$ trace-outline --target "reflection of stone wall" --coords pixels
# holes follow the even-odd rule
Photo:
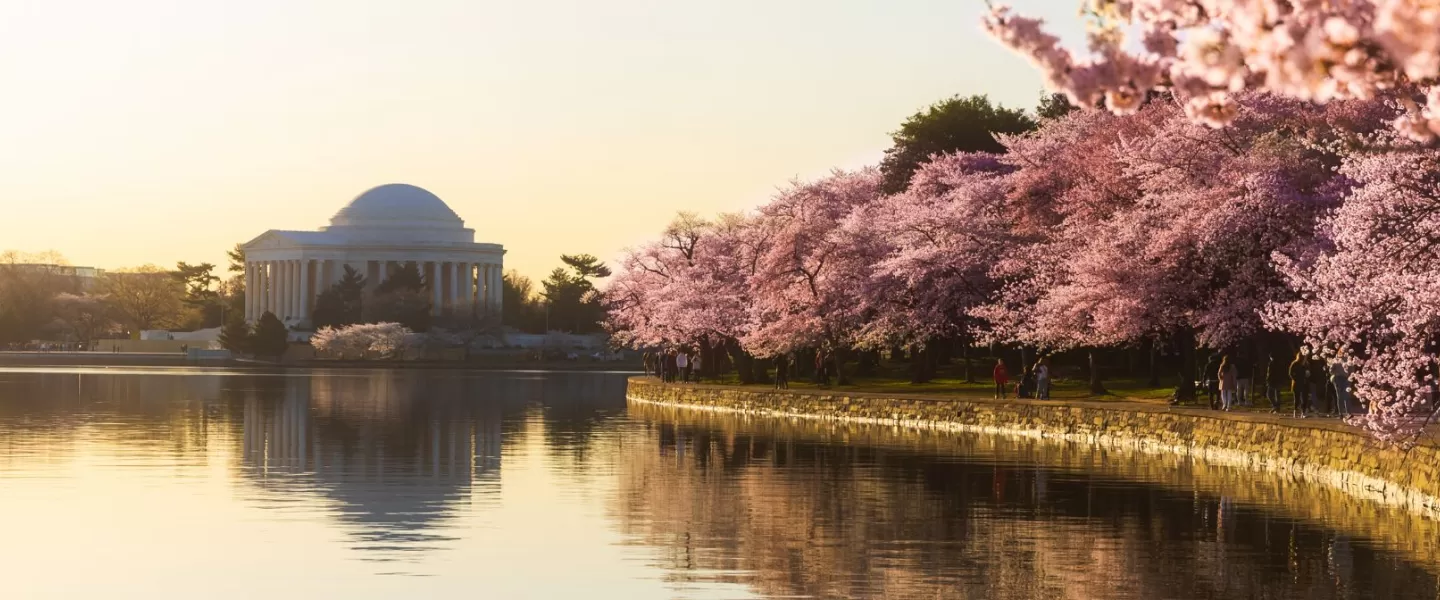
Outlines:
[[[715,386],[663,385],[649,378],[634,378],[629,381],[627,396],[633,401],[682,406],[694,409],[828,420],[839,420],[1085,442],[1124,447],[1144,453],[1190,455],[1211,463],[1288,473],[1342,489],[1353,495],[1403,507],[1440,518],[1440,448],[1428,444],[1406,451],[1380,445],[1367,436],[1334,422],[1285,420],[1263,415],[1245,415],[1147,405],[1086,402],[1069,403],[941,399],[916,396],[865,394],[843,395],[792,391],[776,392]]]
[[[722,431],[731,436],[752,436],[823,444],[838,443],[884,451],[909,452],[932,457],[956,457],[969,460],[1017,462],[1057,473],[1087,474],[1186,493],[1200,492],[1208,496],[1223,497],[1291,520],[1322,525],[1355,538],[1370,539],[1440,574],[1440,522],[1403,509],[1356,498],[1331,486],[1296,478],[1270,476],[1241,467],[1218,465],[1179,454],[1147,454],[1096,444],[1017,437],[904,429],[884,425],[812,420],[760,418],[737,414],[642,403],[631,407],[630,415],[648,422],[676,424],[708,431]]]

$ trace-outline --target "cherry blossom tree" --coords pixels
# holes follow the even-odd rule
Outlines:
[[[989,153],[956,153],[935,157],[916,172],[907,191],[857,208],[846,220],[841,231],[854,256],[874,258],[869,277],[858,286],[857,307],[863,318],[854,338],[858,347],[876,349],[907,347],[918,357],[939,339],[970,338],[974,321],[968,311],[989,299],[994,287],[988,272],[1012,241],[1010,220],[1004,205],[1008,188],[1006,177],[1013,169]],[[924,359],[915,361],[915,381],[928,379]]]
[[[1275,325],[1303,333],[1309,346],[1327,359],[1347,366],[1356,396],[1366,403],[1369,413],[1357,420],[1384,439],[1409,442],[1437,416],[1437,383],[1440,379],[1437,353],[1440,349],[1440,227],[1440,152],[1430,149],[1358,154],[1346,163],[1343,172],[1358,184],[1341,207],[1323,222],[1316,252],[1277,257],[1282,271],[1301,294],[1297,300],[1276,304],[1268,315]]]
[[[383,322],[379,323],[358,324],[339,327],[322,327],[311,336],[310,342],[317,352],[341,358],[389,358],[400,355],[407,348],[416,341],[412,331],[398,323]]]
[[[1009,282],[995,304],[977,310],[994,325],[997,337],[1055,348],[1116,346],[1166,336],[1182,351],[1181,398],[1189,397],[1194,370],[1190,351],[1196,343],[1219,350],[1234,347],[1262,330],[1261,313],[1266,304],[1290,298],[1290,291],[1274,267],[1271,255],[1311,239],[1317,218],[1338,204],[1346,182],[1334,176],[1342,148],[1357,141],[1356,133],[1378,130],[1392,113],[1376,102],[1340,102],[1320,106],[1268,95],[1242,94],[1231,127],[1220,131],[1192,124],[1173,103],[1155,101],[1128,117],[1084,116],[1032,137],[1014,139],[1006,159],[1025,162],[1014,202],[1020,206],[1049,202],[1050,233],[996,269]],[[1061,145],[1044,138],[1060,135]]]
[[[1046,30],[1042,20],[1019,15],[1005,5],[992,4],[983,26],[1001,42],[1030,59],[1041,71],[1048,86],[1067,94],[1079,107],[1103,104],[1119,115],[1137,112],[1148,93],[1162,89],[1174,94],[1190,118],[1215,127],[1231,123],[1240,111],[1234,95],[1249,88],[1297,99],[1318,102],[1346,99],[1371,99],[1397,88],[1411,92],[1399,97],[1408,110],[1394,124],[1413,139],[1428,141],[1440,133],[1440,92],[1424,93],[1440,74],[1440,6],[1429,0],[1348,0],[1329,2],[1305,0],[1088,0],[1090,24],[1086,54],[1064,48],[1059,38]]]
[[[870,168],[854,172],[837,171],[830,176],[813,182],[795,184],[780,193],[772,202],[761,208],[756,225],[769,242],[756,259],[756,271],[750,282],[754,297],[748,308],[749,329],[741,340],[745,347],[757,356],[772,356],[814,347],[834,359],[838,375],[844,351],[852,346],[862,316],[856,297],[877,257],[869,253],[873,246],[859,245],[841,231],[844,221],[859,208],[878,201],[882,179],[878,169]]]

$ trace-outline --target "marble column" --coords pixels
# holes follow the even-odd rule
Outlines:
[[[432,315],[440,315],[444,306],[443,301],[443,263],[439,261],[432,261],[429,277],[429,283],[431,287],[432,297]]]
[[[449,267],[449,286],[445,290],[445,305],[448,305],[451,311],[459,312],[459,262],[450,262]]]
[[[273,314],[278,317],[280,310],[279,304],[280,300],[279,290],[281,277],[281,269],[279,261],[268,261],[267,274],[267,302],[265,311]]]
[[[503,296],[503,269],[502,265],[497,263],[491,266],[494,291],[492,298],[492,312],[498,315],[502,312]]]
[[[311,260],[304,259],[299,262],[299,273],[300,303],[298,315],[298,320],[305,320],[309,318],[312,297],[311,290],[310,276],[311,268]]]
[[[279,275],[277,279],[277,292],[279,296],[278,309],[276,316],[283,322],[288,320],[292,308],[293,294],[293,269],[290,260],[278,261],[279,269]]]
[[[256,288],[255,277],[255,271],[251,263],[247,261],[244,266],[246,299],[244,311],[244,319],[247,323],[254,321],[252,316],[255,306],[254,295]]]

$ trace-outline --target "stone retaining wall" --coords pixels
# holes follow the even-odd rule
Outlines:
[[[1285,419],[1269,415],[1231,413],[1120,402],[1066,402],[963,400],[910,395],[852,394],[767,390],[705,385],[662,384],[653,378],[631,378],[627,394],[631,401],[723,412],[878,424],[1092,443],[1123,447],[1146,453],[1188,455],[1207,462],[1282,473],[1331,485],[1358,497],[1404,507],[1432,518],[1440,517],[1440,448],[1425,444],[1407,451],[1381,444],[1363,433],[1333,421]]]

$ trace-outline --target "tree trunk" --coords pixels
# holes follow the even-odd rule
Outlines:
[[[917,345],[911,347],[910,356],[911,384],[921,384],[930,381],[929,368],[929,352]]]
[[[1159,363],[1158,340],[1152,338],[1147,340],[1149,359],[1149,371],[1147,385],[1152,388],[1160,386],[1158,362]]]
[[[1096,350],[1092,348],[1088,352],[1089,377],[1090,379],[1089,386],[1091,395],[1101,395],[1109,393],[1103,385],[1101,373],[1098,363],[1096,354]]]
[[[963,365],[964,381],[967,383],[975,383],[971,366],[971,362],[969,354],[970,349],[970,345],[967,340],[963,339],[960,342],[960,352]]]
[[[1179,378],[1175,394],[1176,400],[1180,402],[1192,402],[1196,400],[1195,379],[1197,372],[1194,332],[1190,327],[1179,327],[1175,334],[1175,346],[1180,355]]]
[[[835,374],[837,386],[850,385],[850,381],[846,376],[844,372],[843,367],[846,352],[842,349],[837,349],[831,353],[831,357]]]
[[[731,359],[735,366],[741,384],[751,384],[755,383],[753,376],[752,368],[753,358],[739,346],[738,342],[732,340],[726,343],[726,349],[730,355]]]

